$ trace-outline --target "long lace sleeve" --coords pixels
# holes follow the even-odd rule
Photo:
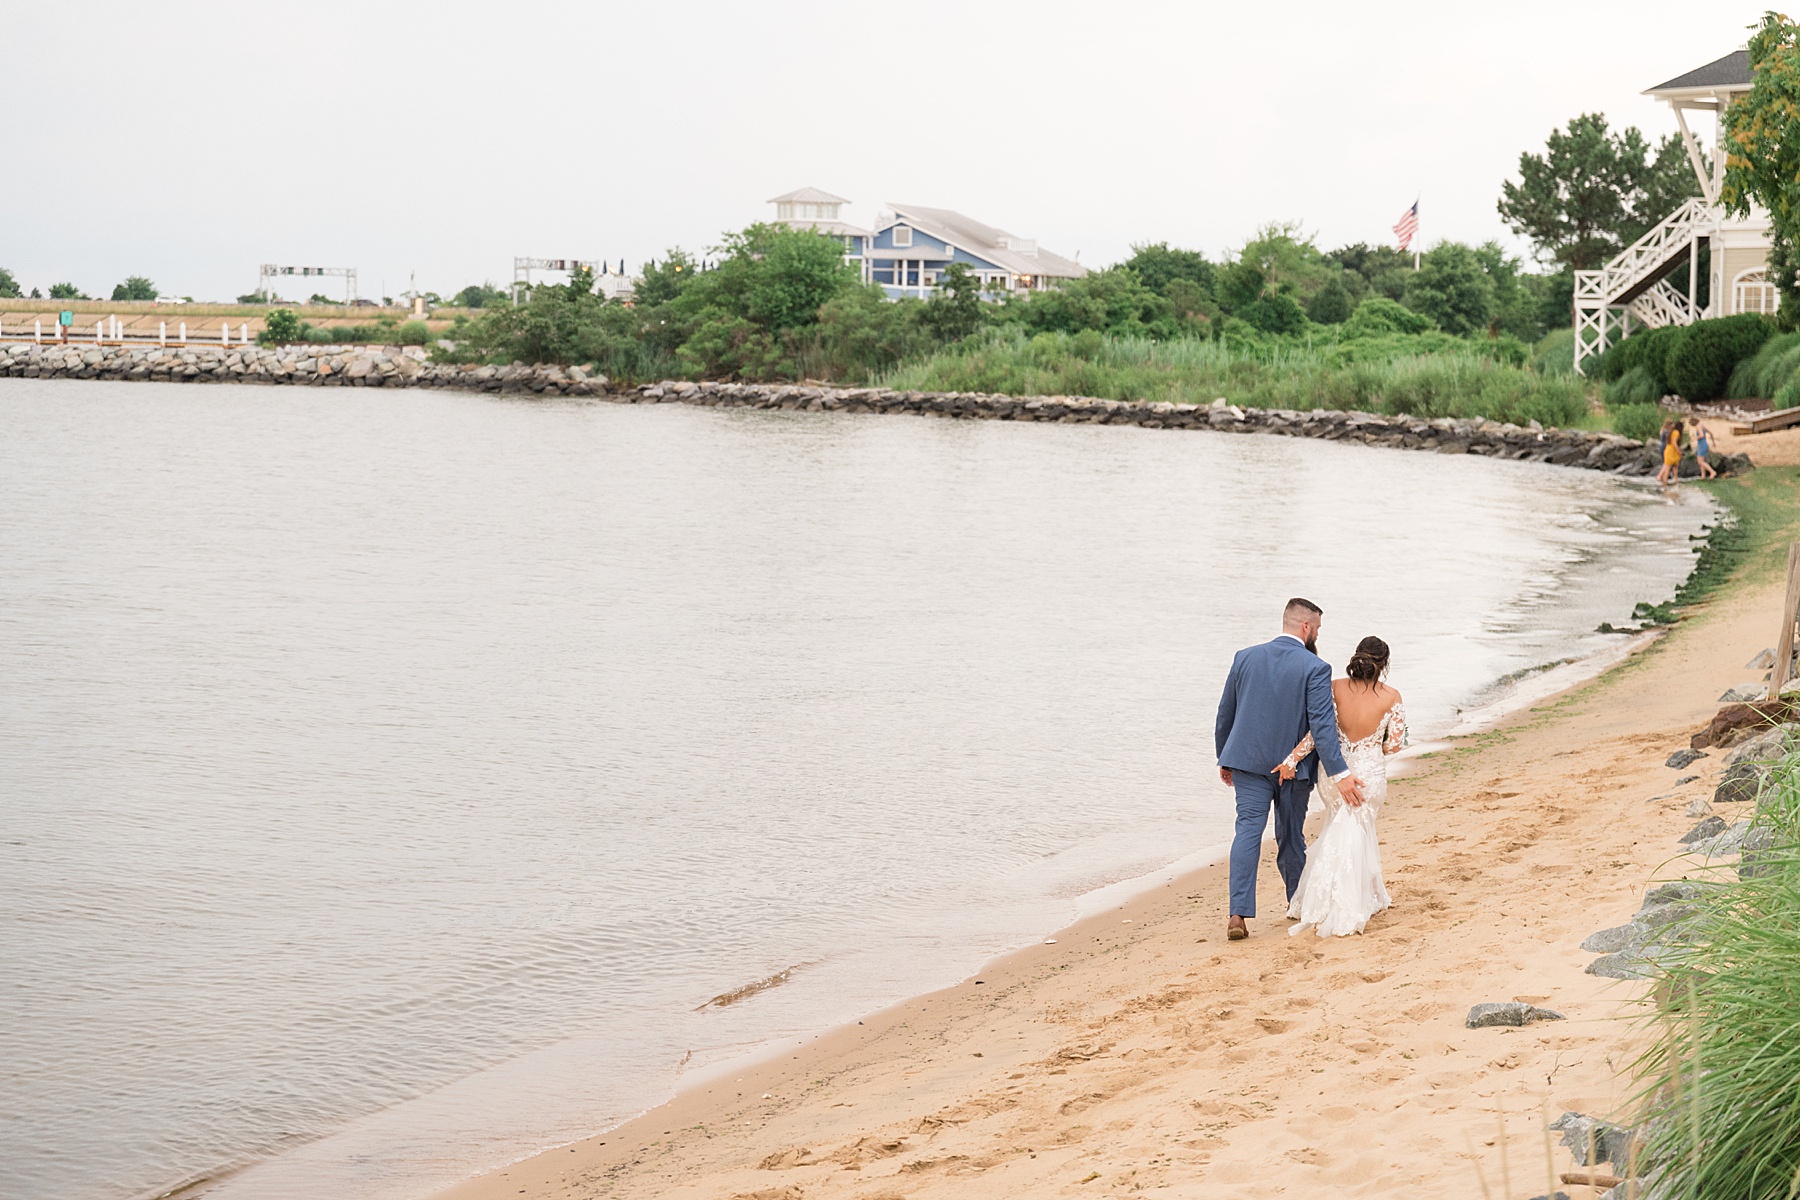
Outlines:
[[[1383,741],[1384,754],[1394,754],[1409,744],[1409,732],[1402,703],[1397,702],[1387,717],[1387,731]]]
[[[1291,768],[1296,767],[1298,763],[1314,750],[1315,745],[1312,733],[1308,732],[1283,763],[1284,766]]]

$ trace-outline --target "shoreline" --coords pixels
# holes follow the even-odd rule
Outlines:
[[[574,397],[618,403],[680,403],[706,407],[900,414],[939,418],[1097,424],[1319,438],[1402,449],[1541,462],[1636,477],[1656,474],[1660,455],[1646,444],[1609,433],[1508,424],[1473,418],[1436,418],[1327,410],[1300,411],[1241,407],[1217,400],[1207,407],[1083,397],[901,391],[878,387],[665,381],[616,390],[609,379],[577,367],[516,364],[504,367],[431,363],[422,347],[317,345],[270,347],[221,342],[129,347],[0,341],[0,377],[93,379],[208,384],[227,382],[262,386],[435,388],[527,397]],[[1714,464],[1726,477],[1752,468],[1748,454],[1726,452]],[[1699,476],[1691,457],[1682,464],[1682,479]]]
[[[999,957],[959,984],[900,1002],[860,1022],[689,1077],[671,1101],[604,1133],[531,1156],[438,1193],[441,1200],[604,1196],[875,1197],[1100,1194],[1204,1182],[1210,1195],[1310,1194],[1323,1185],[1370,1196],[1430,1185],[1470,1191],[1507,1169],[1542,1173],[1542,1123],[1566,1108],[1610,1116],[1620,1112],[1639,1035],[1616,1018],[1633,1014],[1642,986],[1587,975],[1581,939],[1633,911],[1644,889],[1675,856],[1689,800],[1710,794],[1720,756],[1695,763],[1691,782],[1661,762],[1717,709],[1712,697],[1751,674],[1738,667],[1767,642],[1780,586],[1742,571],[1676,628],[1643,637],[1635,652],[1549,697],[1533,697],[1485,732],[1457,734],[1398,773],[1382,836],[1395,906],[1354,939],[1285,938],[1268,842],[1253,940],[1233,946],[1223,941],[1224,863],[1153,873],[1045,941]],[[1566,1012],[1569,1021],[1509,1030],[1463,1030],[1461,1017],[1471,1004],[1517,998]],[[1379,1131],[1380,1155],[1359,1144],[1359,1121],[1374,1096],[1380,1113],[1413,1109]]]

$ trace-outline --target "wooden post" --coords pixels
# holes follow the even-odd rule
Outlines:
[[[1787,584],[1783,610],[1783,619],[1775,651],[1776,658],[1771,670],[1768,698],[1772,700],[1777,698],[1788,679],[1789,666],[1795,642],[1795,621],[1800,618],[1800,542],[1790,543],[1787,576]]]

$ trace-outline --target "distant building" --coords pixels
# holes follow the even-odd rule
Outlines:
[[[777,221],[798,228],[808,228],[844,240],[847,261],[858,268],[864,280],[881,286],[889,298],[930,296],[951,263],[962,262],[988,293],[1043,290],[1087,273],[1078,263],[1039,248],[1035,240],[1017,236],[949,210],[891,204],[872,231],[844,223],[838,215],[846,199],[809,187],[773,199]]]
[[[1637,329],[1686,324],[1702,319],[1752,312],[1773,315],[1779,306],[1778,290],[1767,278],[1767,258],[1771,243],[1769,215],[1754,205],[1746,218],[1729,215],[1720,203],[1726,147],[1722,135],[1725,110],[1752,90],[1753,73],[1747,51],[1741,49],[1645,91],[1646,95],[1665,101],[1673,111],[1702,195],[1684,203],[1636,242],[1599,269],[1575,272],[1575,368],[1584,372],[1584,362]],[[1716,122],[1709,163],[1702,157],[1699,139],[1689,123],[1689,114],[1712,113]],[[1709,247],[1708,302],[1703,308],[1698,301],[1700,247]]]

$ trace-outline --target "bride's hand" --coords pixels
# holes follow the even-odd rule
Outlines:
[[[1288,782],[1294,780],[1296,773],[1296,766],[1284,762],[1273,769],[1272,774],[1276,775],[1281,782]]]

